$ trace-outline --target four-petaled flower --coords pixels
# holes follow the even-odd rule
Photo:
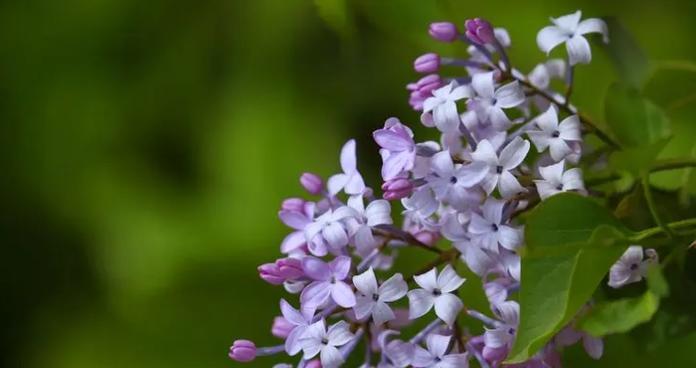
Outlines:
[[[364,181],[357,169],[356,156],[356,149],[355,140],[351,139],[343,146],[340,155],[340,163],[343,173],[332,175],[328,181],[327,186],[331,195],[335,195],[343,189],[346,194],[353,195],[361,195],[365,189]]]
[[[338,348],[352,340],[355,336],[350,332],[348,323],[344,321],[340,321],[329,327],[327,332],[324,320],[321,320],[308,327],[304,335],[300,340],[302,343],[302,349],[304,353],[304,359],[307,360],[319,354],[322,368],[335,368],[339,366],[344,362],[344,358]]]
[[[470,87],[466,86],[459,86],[456,81],[452,81],[448,85],[432,91],[433,96],[426,99],[423,106],[424,116],[432,111],[432,118],[436,127],[443,132],[454,131],[458,129],[460,123],[460,119],[456,104],[456,101],[466,98],[471,97],[472,93]]]
[[[534,122],[541,130],[531,130],[527,132],[529,137],[536,147],[539,152],[542,152],[548,148],[552,159],[557,162],[573,152],[570,143],[577,143],[581,141],[580,122],[576,115],[572,115],[566,118],[559,124],[557,114],[555,107],[552,104],[547,111],[537,117]]]
[[[383,160],[383,164],[381,174],[385,181],[392,179],[413,168],[416,156],[416,145],[413,139],[413,132],[396,118],[390,118],[386,121],[383,129],[376,130],[373,134],[373,138],[381,148],[380,153]]]
[[[476,112],[481,122],[489,121],[497,130],[501,131],[510,127],[511,123],[503,109],[515,107],[521,105],[525,99],[525,95],[517,81],[506,84],[496,89],[494,81],[494,72],[478,73],[472,77],[472,87],[476,93],[476,97],[469,100],[469,107]]]
[[[515,177],[510,171],[520,165],[525,158],[530,148],[529,141],[516,137],[503,148],[499,156],[491,143],[487,140],[482,140],[478,145],[476,150],[471,155],[474,161],[481,161],[489,165],[489,171],[487,175],[481,183],[482,188],[490,195],[497,185],[503,197],[508,198],[526,191]]]
[[[355,305],[356,301],[352,288],[344,281],[348,276],[350,269],[351,259],[346,256],[339,256],[327,263],[315,257],[307,256],[302,261],[303,269],[306,275],[314,281],[304,288],[300,297],[303,309],[313,310],[323,305],[331,298],[338,305],[345,308],[349,308]]]
[[[539,168],[539,172],[543,180],[534,180],[540,198],[543,200],[553,195],[561,192],[572,191],[584,192],[585,190],[582,178],[582,170],[579,168],[573,168],[564,172],[564,167],[565,161],[563,160],[555,164],[548,166]]]
[[[329,250],[336,250],[348,244],[349,239],[347,231],[342,221],[357,215],[354,209],[347,206],[343,206],[335,210],[330,209],[315,219],[312,223],[305,226],[304,231],[305,238],[310,252],[317,256],[323,256],[327,254]]]
[[[503,217],[503,213],[505,202],[494,198],[488,198],[482,207],[482,214],[472,213],[471,221],[468,228],[472,236],[472,242],[485,249],[498,253],[499,251],[498,244],[507,249],[514,250],[521,245],[523,234],[521,229],[505,224]]]
[[[602,33],[604,43],[608,42],[608,31],[606,23],[602,19],[592,18],[581,21],[581,10],[574,13],[551,19],[553,26],[548,26],[542,29],[537,35],[537,44],[541,50],[548,54],[554,48],[565,41],[568,54],[569,65],[574,65],[580,63],[589,63],[591,60],[591,50],[588,41],[582,36],[588,33]]]
[[[493,348],[500,348],[505,347],[509,348],[512,344],[514,340],[519,321],[519,306],[517,302],[513,301],[505,301],[494,306],[493,309],[497,316],[501,321],[493,328],[486,328],[484,335],[484,340],[486,347]]]
[[[353,196],[348,199],[348,206],[354,210],[355,214],[348,222],[348,226],[351,234],[353,234],[355,246],[359,253],[364,254],[372,250],[377,244],[372,232],[373,227],[379,225],[392,224],[392,220],[390,216],[391,208],[389,202],[383,199],[371,201],[365,208],[362,196]]]
[[[432,334],[427,337],[426,342],[427,350],[417,345],[412,364],[415,367],[440,368],[464,368],[468,367],[468,353],[454,354],[447,354],[452,337],[436,334]]]
[[[362,319],[371,314],[374,324],[379,325],[395,318],[395,314],[387,303],[396,301],[406,295],[408,287],[401,274],[397,273],[378,286],[376,278],[373,269],[371,268],[361,274],[353,277],[353,283],[358,292],[356,304],[353,308],[357,318]]]
[[[300,311],[293,308],[288,302],[281,298],[280,307],[282,314],[286,321],[293,325],[294,327],[290,333],[286,338],[285,343],[285,350],[290,356],[297,354],[302,348],[301,339],[309,326],[312,324],[312,313],[309,311]]]
[[[463,308],[463,304],[459,297],[450,293],[460,287],[465,280],[459,276],[449,264],[438,274],[435,268],[423,274],[414,276],[414,281],[422,288],[408,291],[409,307],[409,318],[414,319],[424,315],[434,306],[436,315],[448,325],[452,325],[455,320],[458,313]]]
[[[443,151],[434,155],[431,162],[431,167],[434,173],[426,179],[439,200],[444,201],[457,208],[464,208],[471,198],[476,195],[475,191],[469,190],[483,180],[487,175],[489,170],[488,165],[482,162],[474,162],[468,165],[454,164],[449,151]]]
[[[637,245],[631,245],[615,264],[611,267],[609,277],[608,285],[614,288],[619,288],[627,284],[637,282],[647,275],[648,266],[657,262],[657,255],[655,251],[651,249],[646,250],[647,258],[643,260],[644,255],[643,248]]]

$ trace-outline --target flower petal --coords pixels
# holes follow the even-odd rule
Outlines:
[[[344,173],[349,174],[353,173],[357,170],[356,161],[356,144],[354,138],[345,143],[341,150],[340,157],[340,164],[342,169]]]
[[[525,96],[524,92],[520,86],[518,80],[499,87],[494,94],[496,101],[496,106],[504,108],[510,108],[518,106],[525,101]]]
[[[537,35],[536,41],[539,49],[547,54],[549,54],[551,50],[568,39],[568,35],[559,28],[555,26],[547,26],[540,30],[540,31]]]
[[[302,259],[302,267],[305,274],[307,276],[313,280],[326,281],[330,279],[332,275],[332,271],[329,265],[325,262],[318,258],[313,257],[309,256]]]
[[[575,35],[566,42],[566,48],[568,53],[569,61],[569,65],[575,65],[581,63],[586,64],[591,61],[591,50],[588,42],[584,37],[579,35]]]
[[[340,346],[345,344],[354,338],[354,335],[350,332],[348,323],[345,321],[340,321],[329,327],[326,336],[330,345],[336,346]]]
[[[434,303],[436,315],[442,320],[449,326],[451,326],[455,320],[458,313],[463,308],[463,304],[461,300],[456,295],[445,293],[435,298],[435,303]]]
[[[440,273],[437,278],[437,284],[440,291],[444,293],[448,293],[453,291],[457,289],[464,283],[465,279],[459,276],[452,267],[449,263]]]
[[[472,86],[475,91],[477,95],[486,98],[493,98],[494,94],[494,77],[493,72],[488,72],[484,73],[475,74],[472,78]]]
[[[395,315],[391,308],[384,302],[379,301],[375,303],[374,308],[372,312],[372,317],[375,325],[379,326],[386,322],[394,319]]]
[[[392,276],[382,284],[379,288],[379,299],[386,302],[392,302],[397,300],[401,298],[407,294],[408,288],[407,284],[400,273],[397,273]]]
[[[499,186],[500,194],[505,198],[510,198],[518,194],[527,192],[527,190],[523,187],[521,185],[514,175],[513,175],[508,171],[503,171],[500,177]]]
[[[432,268],[432,269],[422,274],[414,276],[414,280],[419,286],[428,291],[431,291],[438,287],[437,282],[437,272],[436,268]]]
[[[366,296],[372,297],[372,295],[378,293],[378,287],[376,278],[373,269],[370,267],[368,270],[358,275],[352,277],[353,284],[359,292]]]
[[[416,289],[408,292],[407,296],[409,300],[409,319],[415,319],[420,317],[426,314],[434,305],[435,299],[431,292],[427,291],[423,289]]]
[[[303,309],[307,308],[314,309],[327,301],[331,294],[332,290],[331,284],[327,282],[321,281],[316,281],[311,283],[306,287],[303,290],[300,296],[301,303]]]
[[[506,145],[501,152],[500,157],[500,163],[505,170],[510,170],[520,165],[525,158],[530,148],[530,142],[519,137],[515,137],[511,142]]]
[[[381,199],[379,200],[375,200],[371,202],[368,205],[365,211],[365,216],[367,219],[367,225],[372,227],[373,226],[385,224],[392,224],[393,222],[390,215],[391,209],[389,202],[385,200]]]
[[[337,368],[342,364],[344,360],[339,350],[336,347],[328,345],[330,346],[325,346],[321,349],[320,358],[322,368]]]
[[[345,308],[349,308],[354,306],[356,302],[355,296],[351,287],[347,284],[343,282],[335,282],[330,289],[331,289],[331,296],[334,301],[340,306]]]
[[[439,358],[443,357],[446,353],[450,344],[452,337],[436,334],[429,334],[426,340],[426,345],[428,349],[432,355]]]
[[[589,33],[598,33],[602,34],[603,42],[607,43],[609,41],[608,34],[608,29],[607,25],[603,20],[596,18],[590,18],[580,22],[577,27],[576,34],[583,35]]]

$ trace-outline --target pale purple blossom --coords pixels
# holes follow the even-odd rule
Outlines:
[[[350,232],[353,236],[355,245],[359,252],[364,253],[372,249],[377,245],[373,232],[374,227],[380,225],[392,224],[393,222],[390,215],[391,207],[388,201],[382,199],[372,201],[365,208],[363,196],[354,196],[349,198],[348,202],[348,206],[354,210],[355,214],[347,224],[350,228]]]
[[[645,251],[650,256],[645,259],[642,246],[632,244],[614,265],[610,269],[608,285],[614,288],[619,288],[627,284],[638,282],[647,275],[648,267],[652,264],[657,263],[657,253],[651,249]]]
[[[365,185],[362,176],[357,170],[356,155],[356,149],[355,140],[351,139],[342,148],[340,156],[340,163],[343,173],[334,175],[329,178],[327,186],[331,195],[335,195],[342,190],[347,194],[352,195],[361,195],[365,189]]]
[[[432,97],[427,98],[424,102],[423,111],[425,115],[432,113],[432,118],[436,127],[443,132],[453,131],[459,128],[460,120],[459,113],[456,105],[456,101],[473,96],[470,87],[465,85],[459,86],[456,81],[451,81],[449,84],[432,91]]]
[[[548,148],[552,159],[557,162],[561,160],[573,152],[572,143],[581,141],[580,122],[576,115],[572,115],[566,118],[559,124],[556,108],[551,104],[548,110],[536,118],[535,122],[539,129],[527,131],[528,136],[539,152],[543,152]]]
[[[314,281],[305,287],[301,294],[300,298],[303,309],[313,310],[323,305],[331,299],[337,304],[342,307],[348,308],[354,306],[356,301],[354,293],[350,285],[343,281],[349,276],[351,261],[349,257],[343,256],[339,256],[328,263],[314,257],[308,256],[303,259],[303,268],[306,275]]]
[[[493,348],[510,348],[515,338],[519,321],[519,304],[514,301],[506,301],[495,305],[493,309],[500,322],[498,325],[492,328],[486,328],[484,335],[484,340],[486,347]]]
[[[339,366],[344,362],[344,358],[338,348],[346,344],[354,338],[354,335],[350,332],[348,324],[344,321],[340,321],[326,329],[324,320],[321,320],[309,326],[300,340],[302,344],[302,349],[304,353],[304,359],[309,359],[319,354],[322,368],[335,368]]]
[[[512,226],[506,223],[503,218],[504,201],[492,198],[488,198],[483,205],[481,214],[476,213],[472,213],[468,229],[472,236],[472,241],[483,248],[498,253],[498,245],[510,250],[515,250],[521,245],[523,238],[523,233],[521,228]]]
[[[554,25],[545,27],[537,34],[537,44],[542,51],[548,54],[554,48],[560,44],[565,42],[568,56],[570,66],[580,63],[589,63],[591,60],[591,49],[588,41],[582,36],[589,33],[601,33],[604,43],[608,42],[608,29],[606,24],[603,20],[596,18],[592,18],[581,21],[581,10],[574,13],[551,19]]]
[[[355,217],[357,214],[353,208],[343,206],[335,210],[330,209],[318,217],[311,223],[305,226],[304,230],[304,234],[309,250],[313,255],[320,256],[324,256],[330,251],[336,252],[348,244],[349,240],[348,232],[343,221],[349,218]]]
[[[476,192],[470,189],[479,183],[487,176],[489,169],[487,164],[483,162],[476,162],[466,165],[458,164],[454,164],[449,151],[442,151],[433,156],[431,163],[433,174],[427,178],[428,183],[435,193],[436,198],[457,208],[462,208],[467,207],[467,203],[470,203],[473,195],[475,196]],[[478,198],[473,197],[475,201]]]
[[[555,194],[563,192],[572,191],[583,193],[585,192],[584,184],[582,178],[582,170],[579,168],[574,168],[564,171],[565,162],[563,160],[555,164],[548,166],[539,168],[539,172],[543,180],[534,180],[540,198],[543,200]]]
[[[312,324],[313,314],[311,311],[305,310],[301,311],[294,308],[285,300],[281,298],[280,305],[281,312],[286,323],[292,326],[292,328],[285,339],[285,351],[290,355],[296,355],[302,348],[302,344],[300,340],[304,335],[308,327]]]
[[[448,325],[452,325],[455,320],[458,313],[463,308],[463,304],[459,297],[451,293],[456,290],[466,281],[458,275],[449,264],[439,274],[435,268],[423,274],[414,276],[414,281],[422,288],[412,290],[408,292],[409,306],[409,315],[411,319],[421,317],[434,307],[436,315]]]
[[[376,277],[371,267],[368,270],[361,274],[353,277],[353,283],[357,290],[357,298],[356,303],[353,309],[357,318],[362,319],[370,315],[373,321],[376,325],[380,325],[397,317],[387,303],[393,302],[400,299],[405,296],[408,290],[408,286],[400,273],[395,274],[379,286]]]
[[[500,193],[503,197],[508,198],[520,193],[528,191],[521,186],[519,182],[511,171],[518,167],[525,158],[530,148],[530,143],[526,140],[524,140],[519,137],[515,137],[512,141],[507,144],[498,156],[493,145],[487,140],[482,140],[478,145],[476,150],[471,154],[473,161],[483,162],[487,164],[489,168],[489,172],[480,184],[487,194],[491,194],[497,185],[499,189]]]
[[[510,127],[511,122],[503,110],[515,107],[521,105],[525,99],[524,93],[517,81],[506,84],[496,89],[494,79],[494,72],[475,74],[472,78],[472,86],[477,95],[469,101],[468,105],[470,109],[474,110],[482,121],[489,121],[497,130],[504,130]]]
[[[380,153],[383,159],[382,176],[385,181],[395,178],[404,172],[412,169],[414,165],[416,153],[416,147],[411,129],[404,125],[397,118],[390,118],[386,121],[383,129],[376,130],[373,134],[373,138],[381,148]]]
[[[427,337],[426,342],[427,350],[417,345],[415,352],[412,365],[415,367],[440,368],[468,368],[468,355],[465,353],[447,353],[450,349],[450,343],[452,340],[452,336],[448,336],[432,334]]]

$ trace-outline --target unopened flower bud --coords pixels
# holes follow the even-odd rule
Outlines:
[[[282,276],[278,267],[275,263],[267,263],[259,266],[257,269],[261,278],[262,279],[267,282],[274,285],[278,285],[282,284],[286,279]]]
[[[304,212],[304,208],[306,201],[300,198],[288,198],[283,201],[281,205],[281,210],[297,212]]]
[[[436,40],[444,42],[452,42],[457,38],[458,32],[455,25],[450,22],[436,22],[430,24],[429,28],[429,32],[430,36]]]
[[[414,62],[414,71],[421,73],[434,73],[439,69],[440,65],[440,58],[438,54],[432,53],[428,53],[418,57]]]
[[[307,368],[322,368],[320,361],[316,359],[310,361],[304,366]]]
[[[433,246],[440,238],[439,234],[431,231],[424,230],[418,232],[412,235],[418,240],[418,241],[429,246]]]
[[[294,280],[304,276],[304,272],[302,268],[302,263],[299,259],[293,258],[284,258],[276,260],[275,264],[278,270],[278,274],[286,280]]]
[[[442,81],[439,75],[435,74],[430,74],[425,76],[419,80],[416,84],[418,93],[419,92],[422,94],[430,94],[431,91],[440,87],[443,85]]]
[[[318,175],[311,173],[306,172],[302,174],[300,178],[300,182],[307,192],[314,195],[318,195],[322,193],[324,186],[323,180]]]
[[[386,181],[382,186],[383,194],[383,198],[387,200],[394,200],[401,199],[407,197],[412,193],[413,189],[413,185],[410,180],[403,178],[396,178]]]
[[[479,18],[476,18],[465,21],[466,35],[471,41],[480,45],[491,44],[496,41],[494,31],[490,23],[483,19]]]
[[[255,344],[251,341],[247,340],[236,340],[230,348],[229,357],[234,360],[240,362],[248,362],[254,360],[256,356],[256,348]]]
[[[273,336],[284,339],[288,336],[295,326],[288,321],[282,316],[276,316],[273,321],[271,332]]]

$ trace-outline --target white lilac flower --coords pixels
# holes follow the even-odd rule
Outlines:
[[[414,165],[416,156],[416,145],[413,139],[413,132],[396,118],[390,118],[386,121],[383,129],[376,130],[373,134],[373,138],[381,148],[380,153],[383,159],[382,176],[385,181],[391,179],[395,178],[403,173],[412,169]]]
[[[398,335],[400,332],[393,330],[385,330],[378,334],[376,341],[377,345],[375,350],[381,351],[383,354],[383,359],[377,367],[380,368],[405,368],[411,366],[415,352],[415,344],[395,339],[389,341],[388,338],[392,335]]]
[[[571,144],[581,141],[580,121],[576,115],[572,115],[566,118],[559,124],[556,108],[552,104],[547,111],[537,117],[535,120],[536,125],[541,129],[537,130],[531,130],[527,132],[529,137],[539,152],[543,152],[548,148],[551,156],[554,161],[559,161],[564,158],[573,151]]]
[[[327,185],[330,194],[335,195],[343,189],[346,194],[353,195],[357,195],[362,194],[365,189],[364,181],[357,169],[355,140],[351,139],[343,146],[340,155],[340,163],[343,173],[333,175],[329,179]]]
[[[287,322],[294,326],[292,330],[285,339],[285,350],[290,356],[297,354],[302,348],[301,338],[303,337],[307,329],[312,323],[313,314],[309,311],[304,311],[302,312],[293,308],[288,302],[281,298],[280,305],[281,311],[283,316]]]
[[[432,309],[434,305],[436,315],[448,325],[452,325],[455,320],[458,313],[463,308],[463,304],[459,297],[450,293],[460,287],[465,280],[459,276],[450,265],[447,265],[438,276],[437,270],[434,268],[424,274],[414,276],[414,281],[422,288],[408,291],[409,305],[409,318],[414,319],[422,316]]]
[[[339,256],[328,263],[314,257],[308,256],[302,259],[303,270],[306,276],[313,280],[302,292],[300,298],[303,310],[314,310],[328,302],[330,297],[337,305],[345,308],[349,308],[355,305],[356,302],[352,287],[343,281],[349,276],[351,260],[348,256]]]
[[[505,301],[494,306],[493,309],[496,315],[500,320],[502,322],[493,328],[486,328],[484,335],[484,340],[486,347],[494,348],[510,347],[514,340],[519,321],[519,306],[517,302],[513,301]]]
[[[483,205],[481,215],[477,213],[472,213],[471,221],[468,228],[472,236],[472,242],[483,248],[497,253],[499,252],[498,245],[510,250],[515,250],[521,245],[523,238],[523,233],[521,228],[517,228],[506,224],[503,218],[504,201],[489,197]]]
[[[638,282],[647,275],[648,266],[657,262],[657,253],[650,248],[644,252],[649,256],[644,260],[643,247],[636,245],[631,245],[615,264],[611,267],[609,277],[608,285],[614,288],[619,288],[627,284]]]
[[[489,170],[488,165],[482,162],[476,162],[466,165],[458,164],[454,164],[449,151],[442,151],[433,156],[431,163],[433,174],[427,177],[428,183],[435,193],[436,198],[449,204],[456,208],[462,209],[468,207],[469,203],[478,201],[478,197],[476,191],[469,189],[476,185],[487,176]]]
[[[430,186],[423,186],[413,192],[410,197],[402,199],[401,202],[407,212],[422,219],[427,218],[437,211],[439,204],[435,197],[435,194]]]
[[[530,146],[530,142],[519,137],[515,137],[511,142],[506,145],[498,156],[493,145],[487,140],[482,140],[478,145],[476,150],[472,154],[472,160],[487,163],[489,167],[489,172],[481,183],[482,188],[490,195],[497,185],[502,196],[508,198],[520,193],[526,191],[515,177],[510,171],[514,169],[522,163],[528,153]]]
[[[302,343],[302,349],[304,353],[304,359],[308,360],[319,354],[322,368],[335,368],[341,365],[344,361],[343,357],[338,347],[344,345],[353,339],[354,335],[350,332],[348,323],[344,321],[340,321],[329,327],[327,332],[324,320],[321,320],[308,327],[304,335],[300,340]]]
[[[415,367],[440,368],[464,368],[468,367],[468,356],[466,353],[458,354],[455,353],[447,354],[453,336],[448,336],[433,334],[427,336],[426,342],[427,350],[417,345],[412,365]]]
[[[496,89],[494,81],[494,72],[475,74],[472,78],[472,86],[477,95],[469,101],[469,108],[475,111],[481,121],[488,121],[498,130],[505,130],[510,127],[511,122],[503,110],[505,108],[512,108],[521,105],[525,99],[524,93],[517,81],[506,84]]]
[[[357,291],[356,305],[353,308],[356,318],[362,319],[370,315],[375,324],[379,325],[395,318],[395,314],[387,303],[395,301],[405,296],[408,290],[408,287],[401,274],[397,273],[378,286],[378,284],[373,270],[370,268],[362,274],[353,277],[353,283]]]
[[[351,196],[348,200],[348,206],[354,210],[356,215],[348,221],[350,230],[354,237],[354,243],[359,253],[364,254],[372,250],[376,245],[376,241],[373,234],[372,227],[379,225],[392,224],[393,222],[390,215],[391,209],[389,202],[383,199],[371,201],[365,208],[362,196]]]
[[[357,215],[354,209],[346,206],[343,206],[335,210],[330,209],[315,219],[312,223],[305,226],[304,230],[304,234],[309,250],[313,255],[320,256],[325,256],[330,249],[335,252],[347,245],[349,240],[347,231],[342,221]]]
[[[543,180],[534,180],[539,195],[542,200],[561,192],[572,191],[584,192],[585,190],[582,178],[582,170],[579,168],[574,168],[564,171],[565,160],[563,160],[555,164],[548,166],[539,168],[539,172]]]
[[[549,54],[551,50],[560,44],[565,43],[568,54],[569,64],[574,65],[580,63],[589,63],[591,60],[591,50],[588,41],[582,36],[589,33],[598,33],[602,34],[604,43],[608,42],[608,29],[606,24],[602,19],[592,18],[581,21],[581,10],[574,13],[551,19],[554,25],[545,27],[537,34],[537,44],[542,51]]]
[[[279,213],[279,217],[284,224],[295,230],[286,236],[281,243],[281,252],[287,254],[293,254],[298,252],[307,242],[306,238],[304,234],[304,229],[313,222],[314,210],[315,206],[311,205],[305,205],[302,211],[281,210]]]
[[[445,132],[453,131],[458,129],[460,122],[459,115],[455,101],[471,97],[472,93],[469,86],[459,86],[456,81],[452,81],[450,84],[432,91],[433,96],[426,99],[423,106],[424,115],[422,119],[429,119],[429,113],[432,113],[432,119],[435,125],[440,131]]]

